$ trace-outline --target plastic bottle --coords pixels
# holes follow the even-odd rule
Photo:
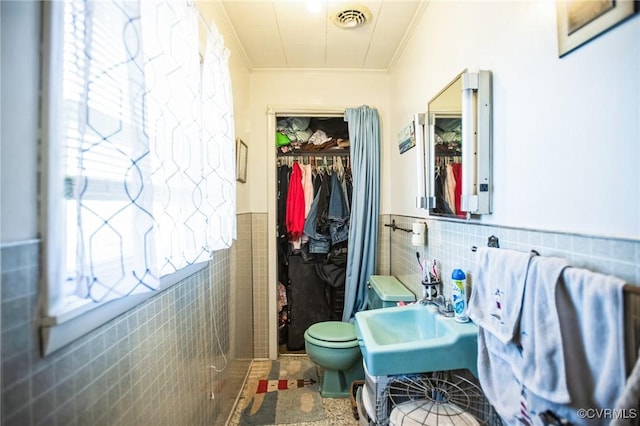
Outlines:
[[[466,307],[467,303],[466,298],[466,274],[460,269],[454,269],[452,273],[452,301],[454,309],[455,320],[462,323],[470,321],[466,313]]]

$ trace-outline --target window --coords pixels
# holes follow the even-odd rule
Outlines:
[[[45,334],[83,313],[113,300],[148,294],[209,260],[211,251],[229,247],[236,234],[235,211],[235,154],[231,90],[226,48],[215,28],[209,28],[204,63],[200,63],[197,8],[182,1],[140,1],[71,0],[45,3],[45,53],[43,80],[43,133],[42,202],[46,273]]]

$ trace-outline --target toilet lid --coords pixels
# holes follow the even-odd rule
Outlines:
[[[331,342],[349,342],[357,340],[355,329],[355,325],[351,323],[336,321],[327,321],[314,324],[307,329],[307,332],[309,336],[315,339]]]

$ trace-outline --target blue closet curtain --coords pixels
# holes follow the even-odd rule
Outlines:
[[[378,235],[380,192],[380,131],[378,110],[366,106],[362,106],[358,108],[348,108],[345,113],[345,119],[348,123],[349,136],[351,144],[350,150],[353,184],[353,193],[349,233],[345,291],[345,301],[342,321],[352,321],[355,313],[366,308],[366,284],[368,277],[375,272]]]

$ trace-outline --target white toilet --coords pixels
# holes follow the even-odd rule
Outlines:
[[[307,329],[304,335],[306,352],[312,361],[324,369],[321,392],[323,397],[333,398],[350,397],[350,387],[352,382],[358,380],[364,380],[362,357],[355,330],[355,324],[337,321],[327,321],[314,324]],[[415,295],[403,285],[393,276],[371,275],[368,281],[367,300],[368,309],[375,309],[396,306],[398,302],[412,302],[416,300]]]

